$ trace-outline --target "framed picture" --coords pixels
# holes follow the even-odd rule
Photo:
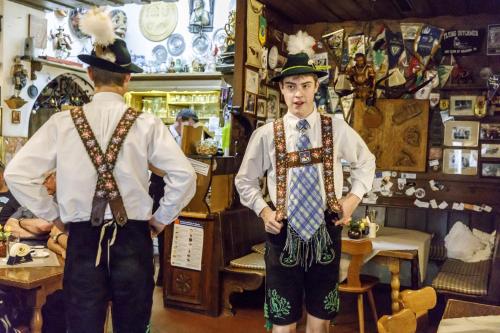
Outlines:
[[[474,109],[477,96],[465,95],[459,95],[455,96],[450,96],[450,115],[455,116],[474,116]]]
[[[252,70],[247,68],[246,71],[246,79],[245,90],[249,92],[256,95],[259,93],[259,77],[258,72]]]
[[[198,33],[201,31],[205,32],[209,32],[213,31],[214,5],[214,0],[189,0],[189,31],[192,33]]]
[[[475,121],[448,121],[444,123],[445,130],[444,135],[444,145],[447,146],[470,147],[474,147],[478,146],[479,122]]]
[[[280,103],[279,110],[280,114],[280,118],[284,116],[287,112],[288,109],[286,104],[284,103]]]
[[[488,25],[487,46],[487,55],[500,55],[500,24],[491,24],[493,25]]]
[[[443,160],[443,173],[447,174],[468,175],[476,175],[478,167],[478,151],[469,149],[444,149]]]
[[[267,101],[263,98],[257,98],[257,117],[264,118],[265,118],[267,114],[266,109],[266,103]]]
[[[14,124],[19,124],[21,120],[21,112],[17,110],[12,110],[11,113],[11,123]]]
[[[487,140],[500,141],[500,123],[483,123],[481,124],[480,135],[480,139],[483,140]]]
[[[274,89],[268,88],[267,93],[267,117],[271,119],[275,119],[279,117],[280,94],[279,91]]]
[[[47,19],[39,17],[29,14],[29,22],[28,27],[29,33],[29,37],[33,37],[33,47],[38,48],[43,48],[43,49],[47,47]]]
[[[482,163],[481,166],[481,176],[484,177],[493,177],[500,178],[500,162],[496,163],[492,163],[488,162],[489,163]]]
[[[482,144],[481,145],[481,157],[484,158],[500,158],[500,144],[494,144],[484,143]]]
[[[255,116],[256,100],[256,95],[251,93],[247,91],[245,94],[245,105],[244,112],[254,114]]]

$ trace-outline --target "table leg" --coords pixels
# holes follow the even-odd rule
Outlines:
[[[45,288],[41,287],[34,290],[34,301],[33,314],[30,325],[31,329],[31,333],[41,333],[42,331],[42,316],[41,309],[46,300],[46,297]]]
[[[391,274],[391,283],[390,281],[391,289],[391,306],[393,315],[399,311],[399,302],[400,280],[400,263],[399,259],[390,257],[386,259],[388,259],[388,267]]]

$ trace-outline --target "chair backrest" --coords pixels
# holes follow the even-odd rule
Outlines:
[[[436,305],[437,299],[436,292],[433,288],[428,286],[417,290],[406,290],[400,293],[400,298],[404,308],[412,310],[415,314],[417,319],[418,318],[426,314],[427,314],[428,310],[433,309]]]
[[[407,309],[403,309],[403,310],[394,315],[389,316],[385,315],[380,318],[377,323],[378,333],[416,333],[416,319],[414,314],[411,310]]]
[[[360,275],[360,271],[363,264],[363,257],[372,251],[372,243],[370,239],[363,239],[359,240],[342,240],[342,252],[351,255],[351,260],[348,267],[347,286],[352,287],[361,287]]]

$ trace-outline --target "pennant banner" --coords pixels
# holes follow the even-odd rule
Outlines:
[[[395,68],[399,63],[403,55],[404,50],[404,46],[402,36],[403,35],[399,32],[394,33],[388,29],[386,29],[387,48],[387,52],[389,60],[389,69]]]
[[[415,55],[422,65],[425,67],[438,48],[444,31],[443,29],[428,25],[424,25],[419,32],[415,40],[414,47]]]
[[[441,45],[444,54],[458,54],[463,55],[478,52],[480,49],[483,37],[483,31],[475,29],[471,30],[454,30],[448,31],[444,33],[443,38]]]

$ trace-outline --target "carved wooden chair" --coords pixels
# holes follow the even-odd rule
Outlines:
[[[380,318],[377,323],[378,333],[416,333],[416,319],[414,314],[411,310],[407,309],[403,309],[403,310],[394,315],[385,315]]]
[[[363,239],[361,240],[342,240],[342,252],[351,255],[351,260],[348,269],[348,276],[346,282],[339,284],[339,291],[341,292],[358,294],[358,309],[359,327],[360,333],[364,333],[364,318],[363,295],[367,293],[375,324],[377,323],[378,317],[373,296],[372,289],[379,281],[378,278],[359,274],[364,261],[363,260],[364,256],[372,251],[372,242],[368,239]]]
[[[403,308],[412,310],[411,311],[415,314],[419,331],[426,331],[428,324],[428,311],[432,309],[436,306],[437,301],[437,297],[436,292],[433,287],[425,287],[418,290],[406,290],[400,293],[400,298]]]

